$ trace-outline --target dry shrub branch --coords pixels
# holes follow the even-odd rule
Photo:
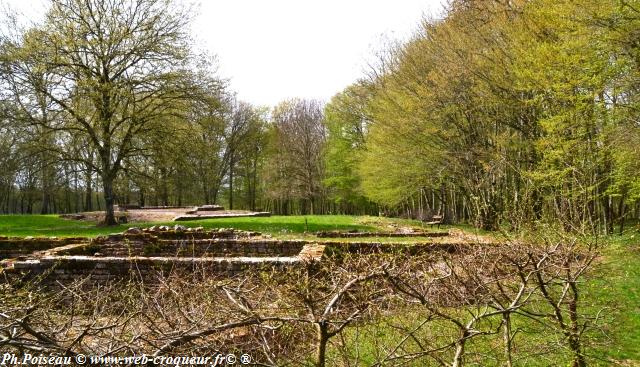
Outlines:
[[[454,249],[410,254],[406,252],[366,254],[342,253],[320,261],[302,263],[295,267],[248,270],[236,275],[175,271],[167,275],[158,274],[156,282],[123,281],[95,286],[79,280],[71,284],[59,284],[55,290],[40,288],[36,282],[28,285],[6,282],[0,297],[0,350],[19,353],[34,352],[72,356],[79,353],[101,356],[134,355],[208,355],[233,352],[249,353],[259,365],[286,365],[427,365],[458,366],[488,362],[512,366],[557,354],[561,355],[574,366],[586,366],[589,358],[585,331],[598,326],[597,312],[593,317],[581,303],[581,283],[597,256],[596,249],[571,240],[533,244],[514,241],[503,245],[462,245]],[[539,335],[534,344],[524,337],[535,329]]]

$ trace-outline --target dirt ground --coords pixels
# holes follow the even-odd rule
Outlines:
[[[176,216],[183,215],[194,209],[190,207],[188,208],[154,209],[138,209],[120,210],[116,211],[116,217],[126,216],[128,222],[163,222],[172,221]],[[84,217],[71,218],[73,219],[86,220],[86,221],[99,222],[104,220],[104,212],[100,211],[101,212],[85,212],[78,214]],[[206,215],[218,215],[223,216],[229,214],[244,214],[251,213],[250,211],[236,210],[222,210],[220,211],[201,211],[197,214]]]

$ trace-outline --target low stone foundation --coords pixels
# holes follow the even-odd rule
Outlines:
[[[166,257],[109,257],[75,256],[51,256],[33,260],[22,261],[14,263],[12,274],[21,276],[23,280],[39,279],[40,284],[51,285],[76,281],[85,281],[90,284],[102,284],[110,281],[125,280],[129,279],[155,283],[160,276],[167,276],[173,273],[189,274],[205,276],[215,274],[223,274],[230,276],[249,270],[263,271],[295,265],[300,260],[293,257],[245,258],[188,258]]]
[[[202,213],[207,213],[205,212],[198,212],[195,214],[190,214],[180,215],[173,218],[173,221],[186,221],[207,219],[226,218],[252,217],[267,217],[271,216],[271,212],[258,212],[236,213],[232,213],[210,214],[199,214]]]
[[[324,255],[330,257],[341,256],[345,254],[358,255],[377,254],[390,253],[414,255],[435,252],[440,252],[455,253],[469,246],[458,243],[414,243],[410,244],[404,243],[357,242],[343,242],[326,241],[321,242],[325,247]]]
[[[223,211],[224,209],[225,208],[219,205],[204,205],[202,206],[196,207],[196,208],[192,210],[187,212],[187,214],[193,214],[199,212],[206,212],[219,211]]]
[[[229,229],[205,230],[201,228],[187,228],[177,225],[173,227],[157,226],[144,229],[131,228],[122,233],[99,237],[87,242],[85,238],[51,239],[0,239],[18,246],[22,255],[31,250],[37,251],[26,257],[6,262],[4,272],[12,279],[32,280],[36,279],[45,285],[85,280],[90,284],[98,284],[114,280],[131,279],[152,282],[160,275],[166,275],[176,272],[187,275],[204,276],[215,274],[233,275],[246,271],[266,271],[300,265],[308,261],[321,261],[324,256],[335,261],[346,254],[358,255],[384,253],[405,253],[411,255],[437,251],[452,252],[461,251],[461,243],[416,243],[412,244],[369,242],[343,242],[337,241],[317,242],[298,240],[276,240],[262,237],[259,233]]]
[[[80,237],[60,238],[52,237],[0,237],[0,260],[19,257],[29,255],[35,252],[49,250],[58,247],[73,244],[87,243],[90,241],[88,238]]]
[[[89,284],[93,284],[122,279],[131,279],[151,282],[158,279],[158,275],[166,275],[176,272],[199,275],[216,274],[234,275],[247,270],[261,271],[293,266],[302,262],[320,260],[324,251],[323,245],[297,240],[276,240],[261,237],[260,233],[227,229],[205,230],[201,228],[187,228],[177,225],[173,227],[156,226],[145,229],[131,228],[122,233],[98,237],[90,241],[75,244],[57,243],[60,247],[51,249],[52,244],[42,251],[6,264],[5,272],[13,279],[31,280],[36,279],[45,285],[81,280],[86,280]]]
[[[443,237],[448,236],[448,232],[410,232],[406,233],[400,232],[350,232],[331,231],[327,232],[316,232],[315,235],[321,238],[350,238],[373,237],[390,237],[394,238],[409,237]]]
[[[151,257],[281,257],[296,256],[305,244],[304,241],[251,240],[235,239],[159,240],[160,239],[144,240],[127,238],[119,241],[108,240],[100,243],[94,242],[71,248],[55,253],[59,255],[77,255],[101,257],[138,257],[142,256]]]
[[[192,206],[142,206],[135,204],[121,204],[115,206],[116,211],[117,210],[153,210],[176,209],[189,209],[194,207]]]

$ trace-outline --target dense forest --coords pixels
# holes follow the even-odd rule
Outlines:
[[[247,104],[237,99],[229,83],[217,75],[211,57],[196,53],[187,31],[188,11],[168,1],[105,2],[94,8],[79,0],[54,1],[42,24],[24,26],[5,16],[0,44],[0,213],[54,213],[106,210],[113,222],[113,204],[176,206],[219,203],[230,209],[266,210],[281,214],[330,213],[365,214],[390,213],[425,219],[441,214],[446,222],[470,222],[483,229],[497,229],[502,223],[515,228],[534,221],[561,220],[566,230],[592,228],[611,234],[615,225],[640,216],[640,2],[635,0],[515,0],[451,0],[440,19],[423,19],[410,41],[390,45],[379,52],[369,73],[326,102],[293,98],[272,108]]]

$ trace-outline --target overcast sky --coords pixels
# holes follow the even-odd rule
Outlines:
[[[226,0],[202,0],[196,8],[198,12],[193,25],[194,35],[199,44],[217,57],[220,76],[230,79],[232,89],[236,91],[240,99],[259,105],[273,105],[284,99],[293,97],[316,98],[326,100],[363,75],[367,62],[381,45],[384,39],[405,39],[416,29],[423,14],[436,17],[440,12],[442,0],[397,0],[393,1],[371,0]],[[41,14],[45,8],[42,0],[0,0],[28,15]]]

